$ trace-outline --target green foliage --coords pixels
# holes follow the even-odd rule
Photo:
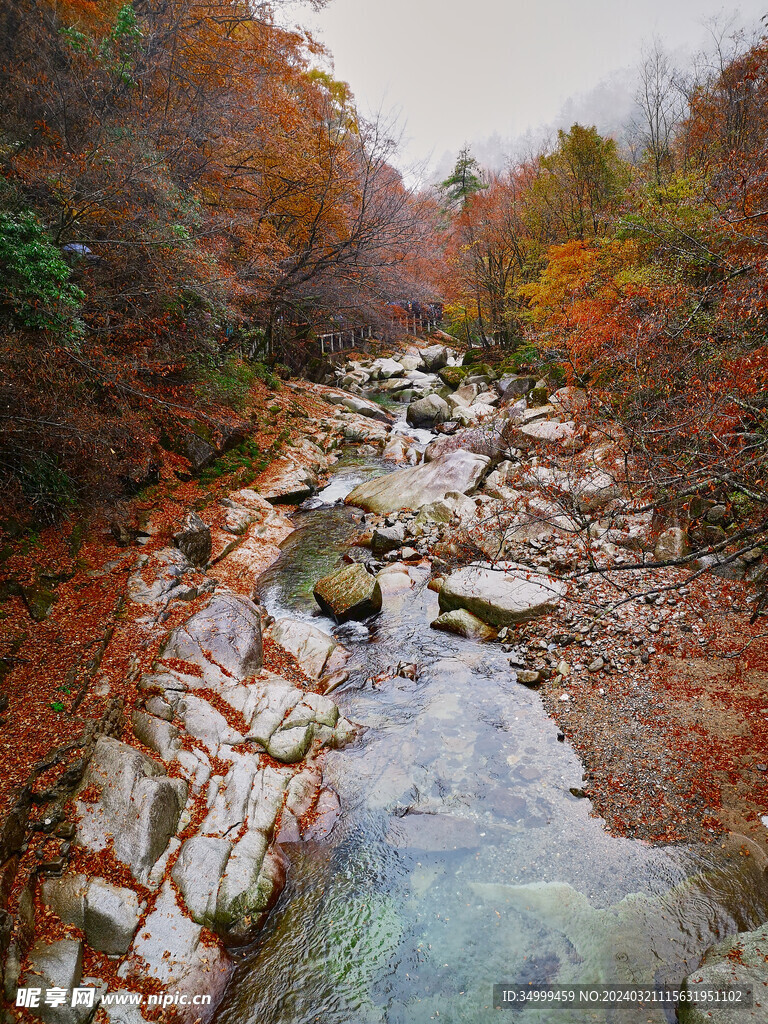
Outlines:
[[[199,477],[203,484],[209,484],[221,477],[242,470],[246,471],[246,482],[250,482],[270,464],[271,457],[260,449],[258,444],[253,438],[249,438],[223,455],[210,466],[203,470]]]
[[[34,213],[29,210],[14,212],[0,210],[0,265],[3,269],[3,280],[0,289],[0,308],[6,312],[19,327],[54,331],[72,343],[84,334],[84,324],[75,314],[85,297],[83,291],[70,282],[70,269],[57,247],[53,244]]]
[[[615,209],[629,182],[629,168],[619,156],[615,141],[601,136],[595,128],[574,124],[569,132],[558,131],[558,148],[540,161],[542,172],[532,184],[529,219],[541,229],[546,223],[550,231],[564,238],[588,239],[605,233],[609,216]]]
[[[526,343],[508,356],[504,360],[499,369],[500,376],[504,373],[518,373],[525,368],[537,363],[539,356],[538,352],[535,346],[529,343]]]
[[[258,362],[251,364],[254,374],[268,386],[271,390],[276,391],[280,390],[281,386],[281,381],[279,376],[263,363]],[[275,369],[279,369],[276,365]]]
[[[476,159],[471,155],[469,148],[465,146],[459,154],[453,172],[439,185],[439,189],[443,196],[444,205],[446,209],[463,207],[469,197],[475,193],[486,188],[478,174],[480,168]]]
[[[239,412],[246,410],[251,389],[256,379],[264,379],[264,374],[272,377],[268,370],[260,364],[248,364],[232,353],[222,362],[218,362],[213,355],[198,359],[194,374],[198,380],[197,395],[211,402],[220,402]],[[279,387],[278,380],[275,387]]]
[[[26,461],[18,471],[18,477],[23,491],[29,503],[43,522],[55,522],[76,506],[76,488],[74,482],[61,467],[57,457],[41,454]]]

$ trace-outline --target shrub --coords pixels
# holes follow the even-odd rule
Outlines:
[[[86,295],[69,281],[70,268],[32,211],[24,210],[15,213],[5,210],[0,212],[0,264],[4,269],[2,286],[0,292],[0,305],[20,327],[53,331],[71,341],[76,341],[84,332],[84,324],[75,314]]]

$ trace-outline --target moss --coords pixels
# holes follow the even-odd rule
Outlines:
[[[445,385],[453,389],[457,389],[468,375],[470,371],[467,367],[452,367],[445,367],[438,371],[438,375]]]

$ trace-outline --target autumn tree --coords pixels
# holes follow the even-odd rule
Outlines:
[[[595,128],[576,124],[567,132],[559,130],[555,151],[540,157],[539,172],[531,188],[529,217],[537,233],[548,236],[550,242],[574,238],[581,240],[605,235],[617,210],[629,177],[628,170],[619,156],[615,141],[601,137]]]

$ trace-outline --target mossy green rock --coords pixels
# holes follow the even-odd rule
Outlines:
[[[470,371],[468,368],[462,367],[451,366],[442,368],[438,373],[438,375],[445,385],[454,390],[458,388]]]
[[[382,605],[382,592],[378,581],[359,563],[354,563],[318,581],[314,589],[314,596],[323,611],[333,617],[339,623],[354,619],[364,619],[381,611]]]
[[[534,387],[531,391],[528,397],[528,403],[530,407],[536,408],[546,406],[549,400],[547,387]]]
[[[28,611],[34,621],[41,622],[48,616],[53,605],[59,600],[55,592],[39,584],[21,587],[22,596]]]

